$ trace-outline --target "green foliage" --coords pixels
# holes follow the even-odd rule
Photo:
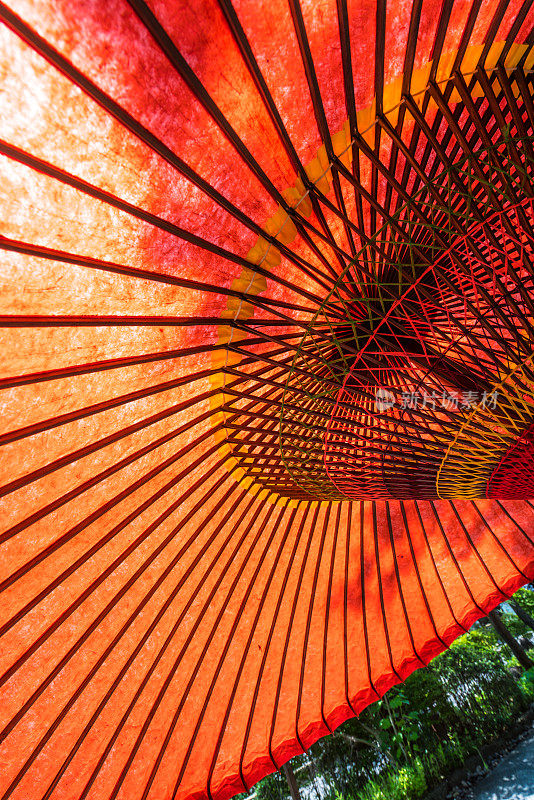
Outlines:
[[[292,759],[304,797],[310,800],[417,800],[456,769],[461,768],[469,756],[476,756],[483,766],[481,748],[513,727],[518,717],[534,700],[534,668],[523,674],[514,657],[499,638],[487,619],[477,623],[425,668],[412,673],[402,685],[395,686],[381,699],[365,709],[359,717],[349,720],[330,736],[316,743],[306,755]],[[288,793],[284,778],[278,774],[265,779],[256,787],[258,800],[286,800]],[[516,637],[534,637],[534,633],[513,613],[511,605],[503,605],[502,619]],[[514,598],[534,618],[534,590],[521,589]]]
[[[532,701],[534,701],[534,667],[523,673],[523,674],[519,679],[519,683],[524,694]]]
[[[519,603],[534,619],[534,592],[531,588],[523,587],[518,590],[514,595],[513,599]]]
[[[255,788],[257,800],[286,800],[289,796],[288,787],[284,777],[278,772],[277,772],[268,776],[258,783]]]
[[[411,765],[402,767],[396,771],[389,771],[383,774],[377,779],[371,779],[363,789],[355,795],[355,800],[414,800],[423,796],[427,790],[427,784],[424,767],[420,759],[416,759]]]

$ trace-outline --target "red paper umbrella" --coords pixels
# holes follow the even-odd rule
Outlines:
[[[222,0],[17,0],[0,6],[2,252],[2,527],[0,728],[1,800],[227,798],[246,789],[401,681],[534,575],[534,373],[532,340],[534,333],[534,133],[532,3],[515,1]]]

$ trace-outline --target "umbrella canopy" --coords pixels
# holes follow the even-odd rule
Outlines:
[[[226,798],[245,790],[428,662],[480,617],[534,576],[534,421],[533,50],[531,0],[270,0],[15,0],[0,4],[2,265],[1,480],[2,508],[0,779],[2,800]]]

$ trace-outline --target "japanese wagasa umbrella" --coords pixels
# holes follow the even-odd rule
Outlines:
[[[1,468],[2,513],[0,767],[1,800],[228,798],[275,770],[431,659],[474,622],[534,575],[534,349],[534,133],[532,3],[513,0],[238,0],[17,0],[0,4],[2,277]]]

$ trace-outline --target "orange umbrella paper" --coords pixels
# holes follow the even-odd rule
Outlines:
[[[534,8],[529,0],[188,0],[17,0],[0,6],[0,132],[2,285],[1,460],[2,527],[0,729],[0,800],[223,800],[247,789],[427,663],[479,618],[534,576],[534,150]]]

